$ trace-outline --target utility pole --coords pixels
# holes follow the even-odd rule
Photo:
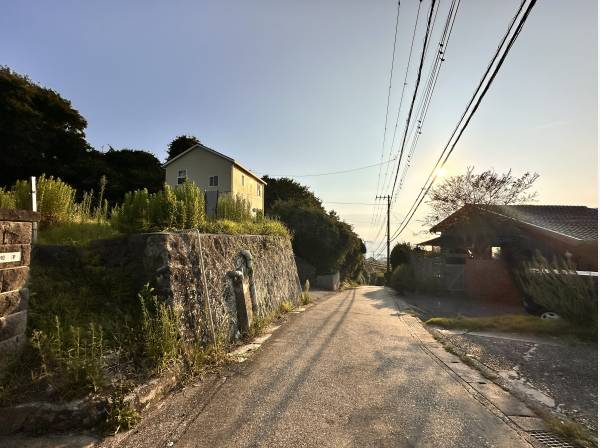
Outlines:
[[[381,199],[386,199],[387,201],[387,264],[386,271],[389,277],[390,269],[390,215],[391,195],[387,195],[385,196],[376,196],[376,200]]]

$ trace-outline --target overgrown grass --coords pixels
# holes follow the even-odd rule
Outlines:
[[[249,201],[238,195],[226,194],[222,194],[218,196],[216,211],[216,216],[219,220],[224,219],[239,222],[248,221],[252,220],[251,206]]]
[[[37,209],[41,216],[40,227],[45,227],[68,223],[87,223],[91,222],[102,223],[108,220],[108,204],[104,197],[104,189],[106,185],[106,179],[104,175],[100,180],[99,193],[96,198],[93,191],[83,193],[81,201],[76,201],[77,193],[75,189],[60,179],[50,176],[40,175],[36,182],[37,200]],[[31,185],[29,181],[21,180],[15,183],[10,190],[0,188],[0,208],[11,208],[32,210]]]
[[[55,315],[55,327],[48,334],[40,330],[34,330],[31,339],[32,347],[37,351],[40,361],[38,374],[62,396],[67,398],[84,394],[90,392],[96,392],[102,387],[106,385],[106,377],[104,371],[105,354],[104,337],[102,328],[91,322],[87,328],[74,327],[72,326],[67,329],[62,326],[59,318]]]
[[[167,304],[160,302],[152,289],[147,283],[138,295],[141,305],[142,322],[141,325],[141,335],[145,357],[159,373],[176,363],[180,355],[181,346],[183,342],[180,330],[180,323],[181,311]]]
[[[550,319],[541,319],[535,316],[519,315],[508,315],[504,315],[485,317],[464,317],[460,316],[455,318],[438,317],[427,320],[425,324],[451,329],[462,329],[474,331],[493,331],[523,333],[546,335],[574,337],[588,341],[595,340],[597,336],[597,328],[593,327],[577,326],[561,319],[554,320]]]
[[[91,241],[99,239],[113,238],[119,236],[119,232],[108,223],[66,223],[39,230],[37,244],[54,245],[85,245]]]
[[[283,314],[291,312],[295,308],[295,304],[290,300],[285,300],[281,302],[280,303],[279,308],[280,314]]]
[[[225,219],[205,222],[198,227],[202,233],[241,235],[239,234],[281,236],[290,238],[291,236],[286,226],[277,220],[265,218],[259,221],[249,221],[237,222]]]
[[[154,231],[197,228],[205,219],[204,194],[195,183],[186,180],[184,183],[173,188],[166,183],[161,191],[151,194],[145,189],[133,191],[126,194],[123,203],[113,209],[111,222],[121,233],[136,233]]]

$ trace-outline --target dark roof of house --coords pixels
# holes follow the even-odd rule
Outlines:
[[[565,237],[581,241],[598,241],[598,209],[581,206],[539,205],[466,205],[432,228],[432,232],[443,231],[465,214],[477,210],[509,219]]]

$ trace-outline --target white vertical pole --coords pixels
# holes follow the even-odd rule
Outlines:
[[[36,181],[36,177],[32,175],[31,180],[31,206],[33,212],[37,212],[37,196]],[[33,243],[36,243],[37,239],[38,228],[38,222],[33,220],[32,227],[32,235]]]

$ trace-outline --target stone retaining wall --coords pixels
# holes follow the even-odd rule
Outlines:
[[[27,317],[28,291],[25,287],[28,278],[33,227],[33,221],[39,221],[39,214],[27,211],[19,210],[0,209],[0,368],[3,360],[9,359],[11,354],[19,350],[25,340]]]
[[[132,282],[129,289],[139,291],[145,283],[151,283],[160,299],[179,307],[182,311],[182,324],[188,336],[205,342],[213,339],[213,327],[216,336],[231,340],[237,337],[244,324],[238,321],[238,299],[235,290],[246,290],[249,314],[255,319],[260,318],[277,308],[282,301],[289,300],[296,301],[302,293],[290,240],[284,237],[257,235],[231,235],[199,234],[193,231],[142,234],[107,240],[97,240],[86,248],[101,265],[127,273],[126,277]],[[52,253],[63,256],[64,248],[45,248],[41,246],[36,249],[36,262],[54,263]],[[242,278],[246,288],[236,288],[236,280]]]

